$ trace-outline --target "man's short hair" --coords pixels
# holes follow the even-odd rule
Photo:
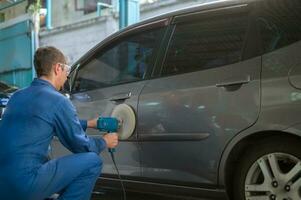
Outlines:
[[[38,77],[44,76],[48,76],[51,74],[52,66],[57,63],[61,63],[65,64],[66,63],[66,59],[64,55],[60,50],[56,48],[51,46],[46,46],[48,47],[41,47],[36,50],[34,57],[34,66]]]

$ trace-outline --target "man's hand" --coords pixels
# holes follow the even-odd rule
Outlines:
[[[90,128],[95,128],[96,130],[97,126],[97,123],[98,117],[87,121],[87,127]]]
[[[110,134],[106,134],[103,136],[103,140],[104,139],[106,143],[108,148],[115,148],[118,144],[118,135],[115,133],[108,133]]]

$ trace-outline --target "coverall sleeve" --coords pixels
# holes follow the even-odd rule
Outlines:
[[[85,132],[87,128],[87,120],[79,120],[82,127]]]
[[[55,134],[59,139],[62,144],[73,153],[90,152],[94,152],[98,154],[106,148],[106,144],[103,138],[93,138],[86,135],[83,128],[85,128],[78,118],[76,111],[74,107],[70,101],[66,97],[61,101],[60,101],[54,114],[54,122]]]

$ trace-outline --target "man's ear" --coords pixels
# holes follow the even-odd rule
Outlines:
[[[55,75],[57,75],[61,69],[61,66],[57,63],[53,65],[53,70]]]

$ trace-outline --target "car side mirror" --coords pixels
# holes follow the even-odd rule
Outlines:
[[[75,68],[71,70],[71,72],[68,77],[66,82],[65,83],[62,89],[62,93],[69,99],[71,98],[72,89],[72,85],[77,73],[78,69],[80,65],[81,64],[77,64]]]
[[[60,92],[69,99],[70,99],[71,90],[70,89],[70,84],[69,77],[68,79],[65,83]]]
[[[71,82],[69,76],[68,78],[64,84],[63,89],[62,87],[62,92],[67,93],[71,93]]]

